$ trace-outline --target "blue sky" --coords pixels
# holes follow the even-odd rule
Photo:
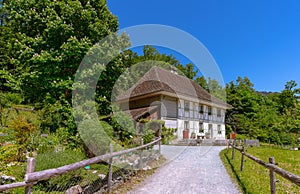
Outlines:
[[[120,29],[134,25],[147,24],[160,24],[172,26],[188,32],[202,42],[214,57],[222,73],[225,83],[235,80],[239,76],[247,76],[254,84],[257,91],[281,91],[287,81],[294,80],[300,85],[300,1],[296,0],[265,0],[261,1],[255,0],[189,0],[185,1],[171,0],[107,0],[108,6],[112,13],[119,18]],[[184,59],[180,59],[185,63]]]

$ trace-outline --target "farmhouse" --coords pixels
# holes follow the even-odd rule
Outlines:
[[[165,126],[169,128],[176,128],[176,134],[179,139],[187,139],[191,138],[206,139],[225,139],[225,110],[232,107],[231,106],[217,98],[214,97],[192,80],[178,74],[174,68],[171,68],[170,71],[155,66],[145,73],[137,83],[118,97],[117,101],[123,111],[127,112],[137,123],[141,118],[154,119],[159,119],[165,121]]]

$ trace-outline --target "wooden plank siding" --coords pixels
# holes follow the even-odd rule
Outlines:
[[[164,119],[177,119],[178,115],[177,103],[178,103],[176,98],[165,96],[161,96],[161,118]]]

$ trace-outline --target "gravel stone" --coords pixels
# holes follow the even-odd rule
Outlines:
[[[224,146],[197,146],[193,147],[189,146],[162,146],[162,154],[169,160],[153,174],[129,193],[132,194],[197,194],[201,193],[208,194],[237,194],[241,193],[235,184],[231,180],[219,156],[219,152],[225,148]]]

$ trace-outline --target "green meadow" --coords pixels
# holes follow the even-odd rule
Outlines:
[[[245,156],[244,170],[242,171],[240,170],[241,164],[241,153],[235,150],[235,156],[233,161],[232,158],[232,151],[230,148],[229,150],[225,149],[219,154],[229,174],[239,187],[243,193],[264,194],[270,193],[270,185],[269,170],[258,164],[253,161]],[[252,147],[245,149],[246,152],[268,163],[270,157],[275,157],[275,162],[277,166],[299,176],[300,174],[300,151],[289,150],[267,146],[263,146],[259,147]],[[282,193],[289,194],[300,194],[300,187],[276,174],[276,190],[278,194]]]

